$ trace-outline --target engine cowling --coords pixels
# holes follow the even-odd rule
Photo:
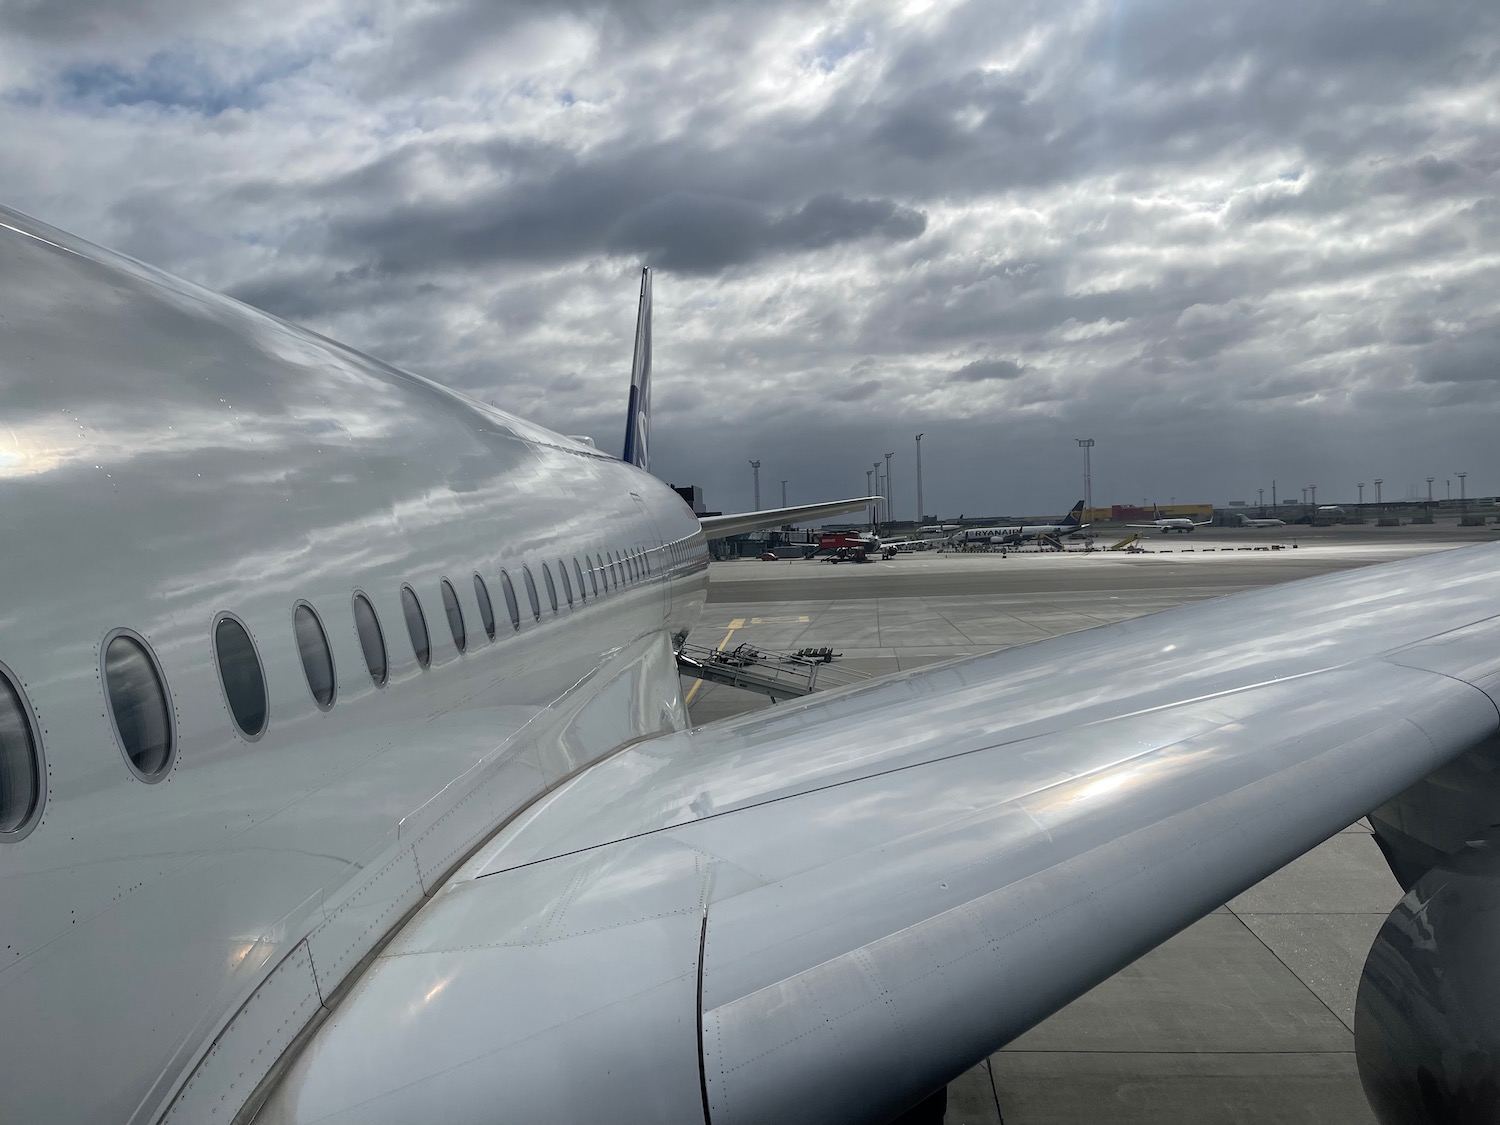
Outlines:
[[[1440,861],[1416,881],[1383,925],[1369,953],[1358,989],[1355,1024],[1358,1068],[1367,1097],[1382,1125],[1461,1125],[1500,1122],[1500,831],[1492,830]]]

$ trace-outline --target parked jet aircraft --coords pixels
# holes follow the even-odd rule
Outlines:
[[[1286,526],[1286,522],[1276,518],[1257,518],[1240,515],[1240,526],[1248,528],[1270,528]]]
[[[1150,523],[1128,523],[1126,527],[1152,529],[1157,530],[1164,534],[1170,531],[1189,533],[1198,527],[1206,526],[1212,521],[1195,522],[1187,517],[1163,517],[1158,508],[1153,508],[1155,519]]]
[[[0,512],[0,1015],[0,1107],[15,1122],[408,1125],[419,1122],[880,1122],[925,1099],[979,1059],[1208,911],[1366,812],[1408,894],[1375,940],[1355,1020],[1361,1072],[1383,1122],[1453,1119],[1492,1098],[1500,985],[1493,954],[1500,672],[1500,544],[1240,595],[890,678],[724,723],[689,729],[672,654],[706,598],[705,535],[787,520],[787,511],[702,520],[646,471],[649,370],[638,344],[632,464],[8,211],[0,211]]]
[[[1035,525],[1007,525],[966,529],[949,538],[962,542],[981,542],[997,544],[1018,544],[1024,541],[1045,537],[1057,537],[1077,534],[1090,525],[1080,522],[1084,503],[1080,499],[1060,522]]]

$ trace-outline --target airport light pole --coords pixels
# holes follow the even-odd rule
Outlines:
[[[920,433],[915,435],[916,449],[916,489],[917,511],[916,517],[918,526],[922,524],[924,516],[921,450],[921,441],[924,434]]]
[[[1466,489],[1465,484],[1467,472],[1458,472],[1454,474],[1460,479],[1460,493],[1461,505],[1466,505]]]
[[[890,465],[891,459],[895,452],[888,452],[884,454],[885,466],[885,492],[887,521],[888,525],[893,519],[893,511],[891,503]]]
[[[872,479],[874,470],[866,470],[867,480],[867,496],[873,496],[873,483]],[[869,507],[869,512],[872,528],[874,524],[874,508],[873,501]]]
[[[1277,499],[1277,484],[1275,479],[1273,478],[1272,486],[1273,500],[1273,510],[1278,506]]]
[[[1358,505],[1362,508],[1363,500],[1363,489],[1365,486],[1364,482],[1359,482],[1357,485],[1359,499],[1358,500]]]
[[[759,460],[751,460],[749,463],[753,469],[754,504],[752,510],[759,511],[761,506],[760,499],[759,476],[759,472],[762,462]]]
[[[1445,478],[1446,499],[1451,502],[1451,478]]]
[[[1373,482],[1376,492],[1376,502],[1378,508],[1381,503],[1381,487],[1383,483],[1383,479],[1379,478],[1375,478]]]
[[[1091,474],[1091,450],[1095,443],[1093,438],[1074,439],[1085,452],[1085,471],[1084,475],[1085,507],[1083,522],[1092,523]],[[1085,535],[1086,545],[1092,541],[1092,532]]]
[[[1430,507],[1433,502],[1432,487],[1435,478],[1429,475],[1426,479],[1428,493],[1427,502]]]
[[[881,471],[882,465],[880,461],[875,461],[873,465],[874,481],[874,496],[880,497],[885,495],[885,490],[881,480]],[[872,523],[872,530],[878,530],[878,519],[880,512],[880,506],[878,502],[872,505],[874,516]]]
[[[1264,517],[1264,488],[1258,488],[1258,507],[1260,510],[1260,515]]]

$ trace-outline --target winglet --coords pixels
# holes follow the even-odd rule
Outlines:
[[[649,472],[649,438],[651,351],[651,277],[649,268],[643,267],[627,415],[627,420],[622,459]]]

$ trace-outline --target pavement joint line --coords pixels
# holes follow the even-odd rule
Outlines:
[[[1004,1109],[1000,1103],[998,1088],[995,1083],[994,1070],[991,1061],[992,1056],[987,1056],[983,1062],[989,1087],[994,1104],[999,1125],[1005,1125]]]
[[[1320,1005],[1342,1026],[1352,1035],[1355,1029],[1319,995],[1311,986],[1265,939],[1260,936],[1230,904],[1225,903],[1227,913],[1236,920],[1251,937],[1271,954],[1314,999]],[[1249,915],[1253,916],[1253,912],[1245,912]]]

